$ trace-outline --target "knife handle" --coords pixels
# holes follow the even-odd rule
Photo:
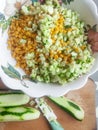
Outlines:
[[[60,123],[55,120],[56,121],[53,120],[51,121],[49,121],[50,127],[51,125],[52,130],[64,130],[64,129],[61,125]]]

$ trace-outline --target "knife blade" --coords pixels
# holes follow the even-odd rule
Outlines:
[[[57,120],[57,117],[50,106],[45,102],[44,98],[36,98],[35,101],[43,114],[48,121],[52,129],[53,130],[64,130],[64,129],[61,125]]]

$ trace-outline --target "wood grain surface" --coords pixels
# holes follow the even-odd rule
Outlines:
[[[55,104],[49,100],[49,99],[45,97],[46,102],[52,107],[54,111],[58,118],[58,121],[61,123],[65,130],[97,130],[96,126],[95,107],[95,85],[93,81],[89,79],[84,87],[78,90],[72,91],[71,91],[65,95],[67,98],[71,99],[80,105],[84,109],[85,113],[85,117],[83,121],[79,121],[75,119],[68,114]],[[41,114],[40,118],[35,120],[19,122],[6,122],[0,123],[0,130],[51,130],[51,129],[48,123],[42,114]],[[0,87],[1,89],[5,89],[6,88],[2,82],[0,80]]]

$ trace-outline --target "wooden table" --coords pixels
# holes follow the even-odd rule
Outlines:
[[[60,108],[55,104],[48,99],[46,98],[47,103],[52,107],[54,111],[58,118],[58,121],[61,123],[65,130],[97,130],[96,125],[95,108],[95,85],[93,81],[89,79],[86,85],[82,88],[78,90],[72,91],[71,93],[71,91],[65,95],[68,98],[73,100],[77,103],[82,106],[85,112],[85,117],[83,121],[78,121],[72,117]],[[48,123],[42,114],[41,114],[40,118],[35,120],[30,121],[16,122],[12,122],[0,123],[0,130],[51,130],[51,129]],[[2,82],[0,80],[0,87],[1,89],[6,88]]]

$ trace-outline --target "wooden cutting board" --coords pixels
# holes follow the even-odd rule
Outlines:
[[[85,117],[83,121],[78,121],[72,117],[55,104],[52,102],[47,98],[45,99],[47,102],[53,109],[58,118],[58,120],[64,128],[66,130],[97,130],[96,125],[95,108],[95,85],[93,81],[89,79],[84,87],[78,90],[72,91],[71,91],[65,95],[67,98],[71,99],[80,105],[84,109],[85,113]],[[30,121],[16,122],[12,122],[0,123],[0,130],[51,130],[51,129],[47,121],[42,114],[41,114],[40,118],[35,120]],[[6,88],[2,82],[0,80],[0,88]]]

